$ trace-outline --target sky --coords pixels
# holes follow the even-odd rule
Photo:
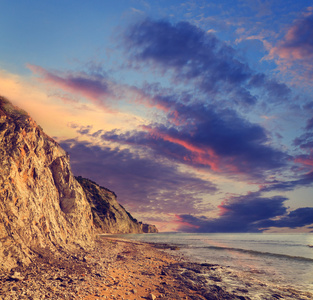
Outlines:
[[[138,220],[156,225],[160,231],[204,232],[313,232],[313,6],[311,1],[269,0],[173,1],[118,0],[14,1],[0,0],[0,94],[29,113],[48,135],[52,136],[70,155],[73,173],[90,179],[115,192],[120,203]]]

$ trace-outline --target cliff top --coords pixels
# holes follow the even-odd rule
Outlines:
[[[40,125],[38,125],[32,117],[24,110],[14,105],[8,100],[4,97],[0,95],[0,119],[4,117],[4,118],[8,118],[10,120],[19,127],[30,128],[28,127],[33,127],[37,128],[44,137],[55,144],[58,144],[55,140],[45,133]]]
[[[16,120],[21,120],[25,121],[27,119],[31,118],[29,114],[25,111],[14,105],[4,97],[0,96],[0,116],[5,116],[10,117]]]

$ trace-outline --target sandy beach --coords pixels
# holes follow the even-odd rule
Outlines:
[[[312,299],[313,295],[307,292],[303,292],[287,287],[274,286],[269,283],[261,282],[243,273],[230,268],[218,266],[214,262],[205,264],[188,262],[174,249],[172,250],[165,245],[158,248],[154,245],[106,237],[98,237],[96,246],[92,251],[86,252],[82,251],[74,255],[70,255],[65,253],[61,256],[55,256],[43,252],[40,257],[26,268],[18,268],[8,273],[0,272],[0,299],[84,299],[88,300],[99,299],[122,299],[126,300],[145,299],[244,299]]]

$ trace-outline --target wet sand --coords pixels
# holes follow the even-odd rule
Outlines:
[[[99,299],[126,299],[130,300],[139,299],[210,299],[214,300],[231,299],[258,299],[262,300],[271,299],[313,299],[313,295],[288,287],[276,286],[269,283],[261,282],[253,278],[253,274],[248,274],[214,264],[206,264],[188,262],[175,250],[171,250],[169,246],[163,245],[160,250],[154,245],[105,237],[99,237],[94,250],[87,253],[82,251],[74,255],[70,255],[65,253],[61,256],[57,257],[45,253],[31,265],[26,268],[17,268],[10,273],[0,272],[0,299],[84,299],[88,300]]]

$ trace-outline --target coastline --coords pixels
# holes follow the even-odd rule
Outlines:
[[[172,250],[165,245],[161,249],[151,244],[103,236],[97,238],[96,246],[92,251],[86,252],[82,251],[74,255],[66,253],[58,258],[48,253],[44,253],[28,267],[18,268],[10,273],[0,272],[0,299],[8,300],[12,299],[84,299],[88,300],[99,299],[122,299],[126,300],[149,299],[191,299],[195,300],[206,299],[242,299],[246,300],[253,299],[312,299],[312,294],[288,287],[276,286],[269,283],[261,282],[246,274],[227,267],[223,267],[212,263],[204,263],[190,262],[180,255],[178,251]]]

